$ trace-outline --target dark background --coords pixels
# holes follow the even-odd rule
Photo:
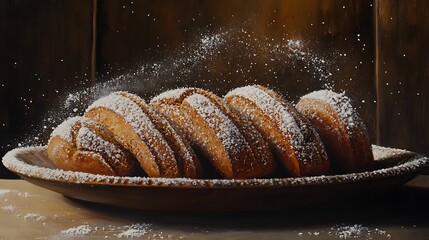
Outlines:
[[[182,86],[195,86],[207,88],[220,95],[235,87],[253,83],[268,85],[281,92],[293,102],[307,92],[326,87],[345,92],[352,98],[366,123],[373,143],[425,153],[429,153],[428,103],[429,99],[429,27],[426,14],[429,3],[423,0],[400,1],[370,0],[337,1],[333,0],[270,0],[266,1],[246,0],[182,0],[155,0],[141,1],[95,0],[91,1],[15,0],[0,2],[0,157],[13,148],[26,145],[45,144],[52,128],[69,116],[80,114],[93,99],[114,90],[127,90],[139,93],[147,99],[166,89]],[[0,178],[13,176],[0,166]]]

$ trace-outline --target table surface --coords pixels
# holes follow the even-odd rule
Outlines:
[[[0,239],[115,239],[119,238],[158,239],[427,239],[429,235],[429,175],[420,175],[403,187],[376,201],[359,205],[351,206],[340,204],[334,207],[320,207],[297,212],[222,214],[186,214],[147,212],[120,208],[75,200],[43,188],[38,187],[23,180],[0,180]]]

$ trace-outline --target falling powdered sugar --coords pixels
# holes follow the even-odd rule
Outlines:
[[[225,43],[225,41],[221,33],[216,34],[204,36],[200,39],[199,45],[193,53],[191,59],[190,57],[190,61],[199,62],[206,59],[207,58],[216,52],[214,50],[218,49],[221,45]]]
[[[337,66],[332,62],[332,59],[325,58],[326,53],[323,57],[309,49],[308,45],[312,45],[300,39],[288,39],[285,43],[277,44],[270,50],[270,52],[274,58],[277,57],[282,60],[286,59],[302,63],[304,64],[304,67],[299,69],[308,72],[311,78],[318,81],[323,84],[326,88],[330,88],[333,86],[332,71],[333,66]],[[291,64],[294,69],[296,64]]]
[[[273,85],[285,83],[284,79],[292,79],[288,76],[295,76],[303,71],[308,72],[310,81],[315,84],[329,80],[334,65],[337,70],[337,65],[333,58],[321,51],[320,42],[300,39],[290,39],[286,32],[275,37],[269,37],[265,34],[255,31],[250,31],[248,23],[241,23],[245,25],[238,28],[232,26],[227,29],[223,28],[200,31],[196,31],[194,36],[183,42],[181,47],[175,46],[174,49],[163,48],[163,52],[153,48],[155,58],[142,59],[123,68],[104,66],[97,76],[97,81],[86,79],[79,79],[72,88],[59,90],[55,99],[51,99],[52,106],[48,109],[40,123],[36,126],[32,125],[24,139],[16,139],[17,143],[25,143],[17,147],[44,144],[46,139],[39,136],[49,136],[51,130],[65,119],[83,113],[87,106],[97,99],[114,91],[130,91],[149,96],[167,88],[195,85],[199,87],[219,88],[222,92],[231,83],[237,83],[237,79],[241,79],[245,82],[263,81],[263,79],[270,79],[276,81]]]

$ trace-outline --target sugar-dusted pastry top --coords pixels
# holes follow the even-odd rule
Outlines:
[[[277,153],[283,165],[291,176],[319,175],[328,173],[330,164],[326,154],[325,150],[317,133],[308,121],[285,99],[278,94],[267,88],[255,85],[233,89],[224,97],[230,107],[234,108],[240,113],[241,117],[249,119],[265,137],[273,150]]]
[[[210,92],[202,89],[192,88],[181,88],[168,91],[157,96],[151,100],[151,104],[158,110],[171,122],[184,133],[187,138],[202,152],[202,159],[206,159],[207,165],[211,165],[222,177],[229,178],[242,178],[265,177],[269,176],[275,169],[275,163],[267,145],[261,137],[258,138],[258,132],[252,126],[248,125],[226,106],[221,98]],[[255,140],[260,142],[257,147],[254,143]]]
[[[47,148],[50,158],[58,168],[104,175],[161,177],[168,178],[225,178],[229,179],[314,176],[336,173],[339,168],[343,172],[356,172],[370,169],[373,158],[365,126],[346,95],[326,90],[315,91],[304,96],[296,106],[288,102],[286,98],[273,90],[259,85],[252,85],[233,89],[222,98],[211,92],[200,88],[179,88],[163,92],[148,101],[135,94],[124,92],[114,92],[95,101],[87,109],[84,116],[74,117],[63,122],[53,132]],[[338,151],[338,146],[344,148],[340,154],[334,155],[332,151]]]
[[[313,99],[322,101],[328,103],[338,115],[342,122],[344,122],[347,130],[349,130],[358,123],[359,125],[361,121],[355,108],[352,106],[351,99],[346,96],[345,93],[338,93],[331,90],[324,89],[309,93],[301,97],[302,100],[309,99]]]
[[[306,116],[316,128],[327,150],[330,159],[333,165],[333,172],[342,173],[359,172],[371,169],[374,157],[371,150],[371,146],[367,130],[357,110],[353,107],[351,99],[343,93],[337,93],[330,90],[318,90],[302,96],[296,107],[302,114]]]
[[[51,137],[48,143],[47,152],[52,161],[59,167],[68,170],[81,170],[86,172],[111,175],[117,175],[124,176],[132,174],[136,171],[135,159],[126,150],[116,143],[111,132],[99,123],[85,117],[78,116],[68,119],[62,123],[52,132]]]

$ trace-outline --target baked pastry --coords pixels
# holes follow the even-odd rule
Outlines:
[[[138,165],[132,155],[127,151],[116,143],[111,132],[98,123],[88,118],[82,117],[73,117],[60,124],[52,133],[47,148],[47,154],[54,164],[59,168],[66,170],[86,172],[96,174],[126,176],[133,175],[138,169]]]
[[[184,138],[180,132],[176,131],[164,117],[149,105],[147,105],[143,99],[136,95],[126,92],[117,92],[113,94],[118,94],[126,97],[137,103],[140,107],[144,111],[155,126],[159,130],[170,147],[172,149],[180,171],[180,176],[190,178],[198,178],[202,177],[203,173],[202,165],[193,150],[189,142]]]
[[[370,169],[374,158],[371,149],[368,133],[364,124],[356,110],[353,107],[350,99],[342,93],[338,93],[328,90],[320,90],[308,94],[302,97],[295,107],[310,120],[316,128],[327,150],[328,155],[332,162],[334,170],[341,173],[359,172]]]
[[[151,100],[151,105],[163,114],[198,147],[209,160],[215,169],[225,178],[242,178],[265,177],[271,175],[275,168],[276,164],[269,150],[268,146],[262,137],[253,126],[243,121],[225,106],[222,99],[210,92],[196,88],[181,88],[162,93]]]
[[[117,142],[123,146],[133,154],[139,162],[146,174],[150,177],[180,177],[179,168],[173,151],[162,134],[157,128],[149,117],[146,109],[143,108],[133,100],[119,92],[115,92],[97,100],[86,109],[85,116],[93,119],[101,123],[112,132]]]
[[[289,103],[278,94],[267,88],[257,85],[236,88],[230,91],[224,98],[225,102],[240,115],[241,118],[250,120],[267,141],[282,163],[289,175],[297,177],[300,176],[325,174],[329,171],[330,165],[326,152],[318,134],[309,121],[303,116]]]
[[[361,119],[345,95],[326,90],[317,91],[303,96],[295,107],[273,90],[257,85],[234,88],[223,99],[210,92],[199,88],[181,88],[167,91],[153,98],[149,105],[139,96],[126,92],[114,92],[97,100],[88,107],[84,117],[76,117],[66,120],[53,131],[47,147],[47,154],[58,168],[104,175],[131,176],[143,169],[148,177],[183,177],[192,178],[211,177],[210,172],[213,168],[222,177],[230,179],[268,177],[284,173],[276,172],[278,160],[288,176],[306,176],[327,174],[331,168],[334,173],[358,172],[370,169],[374,161],[367,131]],[[204,155],[200,160],[195,151]]]

